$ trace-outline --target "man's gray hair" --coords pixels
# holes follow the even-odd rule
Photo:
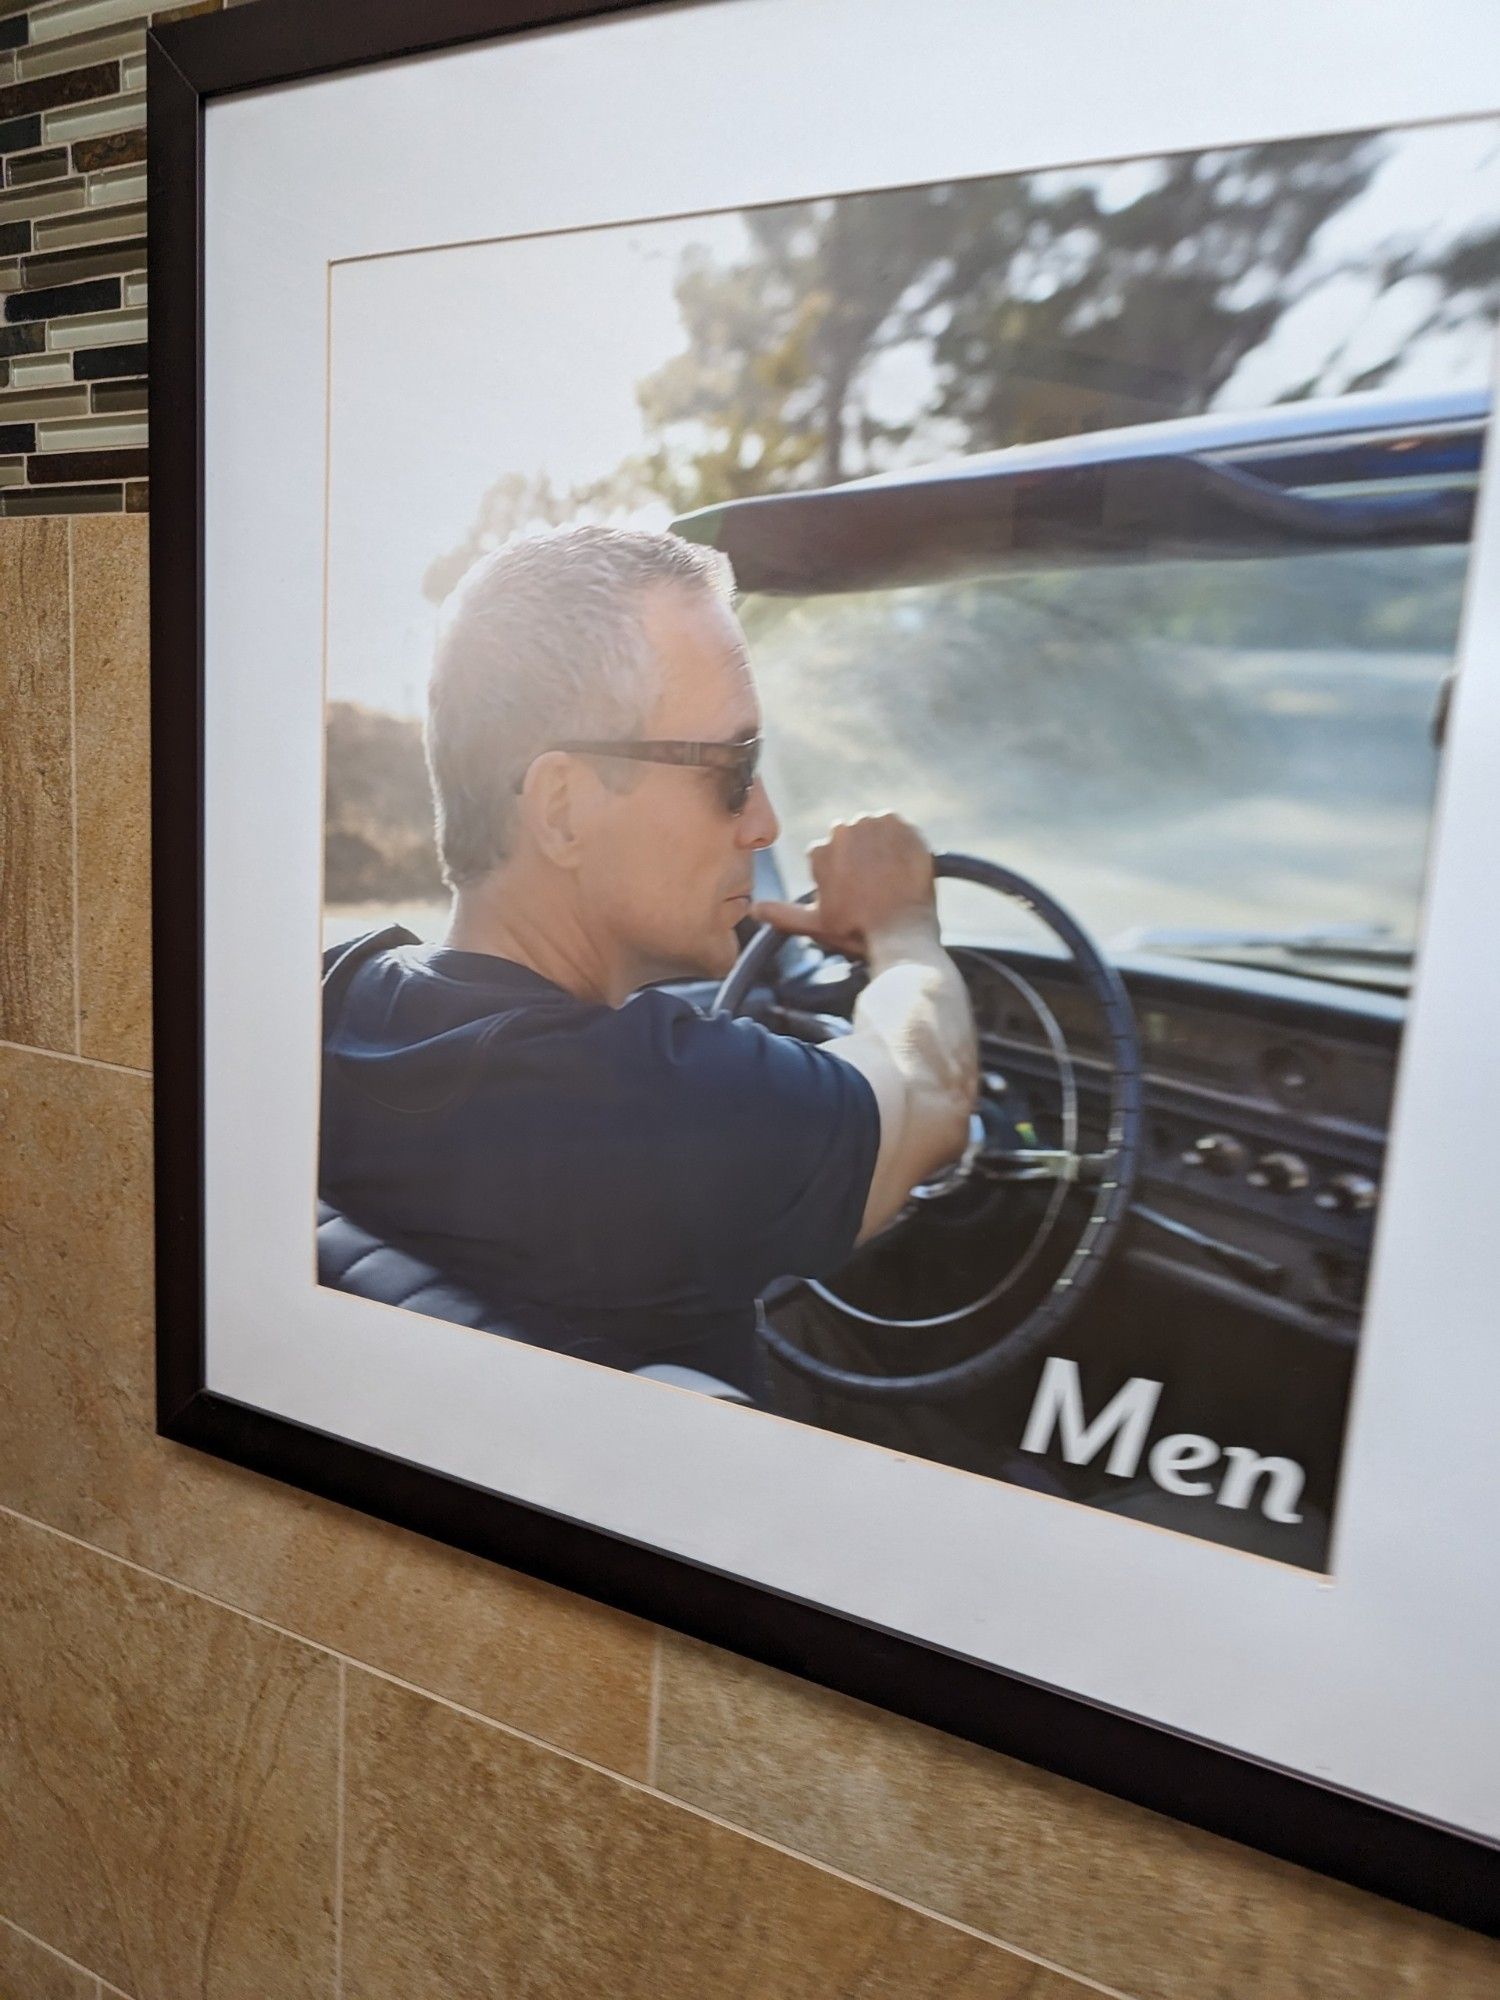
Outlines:
[[[466,572],[444,608],[430,685],[425,744],[436,810],[437,836],[445,881],[453,888],[481,877],[506,858],[513,833],[518,785],[535,756],[560,739],[640,737],[658,698],[660,671],[641,624],[642,596],[661,586],[708,593],[729,604],[734,594],[733,570],[725,555],[672,535],[588,525],[523,538],[480,559]],[[623,789],[638,779],[640,769],[600,763],[601,776]]]

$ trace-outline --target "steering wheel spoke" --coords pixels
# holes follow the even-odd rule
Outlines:
[[[986,1149],[974,1160],[972,1171],[976,1176],[994,1182],[1064,1181],[1072,1185],[1096,1186],[1101,1183],[1113,1159],[1112,1153],[1083,1153],[1062,1148]]]
[[[981,1154],[974,1164],[974,1171],[988,1180],[999,1182],[1061,1181],[1072,1183],[1078,1178],[1082,1155],[1065,1149],[1020,1148]]]

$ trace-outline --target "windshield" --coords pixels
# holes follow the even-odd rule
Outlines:
[[[1409,980],[1438,757],[1435,720],[1453,658],[1467,550],[1414,546],[1232,561],[1160,561],[800,599],[749,596],[741,606],[766,709],[769,784],[783,824],[776,856],[792,894],[809,886],[805,849],[837,818],[892,807],[919,824],[935,849],[970,851],[1033,876],[1115,950],[1136,949],[1266,965],[1312,977],[1401,987]],[[1038,937],[1023,911],[964,884],[942,885],[944,929],[966,937]]]

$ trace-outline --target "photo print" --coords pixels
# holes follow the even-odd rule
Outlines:
[[[319,1277],[326,1284],[744,1404],[746,1423],[771,1415],[1317,1572],[1334,1569],[1336,1505],[1404,1027],[1419,969],[1423,891],[1486,423],[1500,264],[1500,124],[1474,120],[888,189],[350,260],[332,265]],[[504,727],[508,627],[494,626],[493,702],[473,661],[428,745],[432,674],[475,568],[584,527],[677,538],[685,564],[727,558],[758,704],[759,762],[655,772],[775,827],[754,849],[753,895],[785,903],[811,889],[810,851],[835,822],[893,811],[938,855],[944,942],[965,977],[979,1038],[981,1088],[965,1150],[856,1245],[871,1152],[855,1138],[834,1158],[767,1109],[743,1131],[704,1077],[701,1115],[635,1151],[662,1108],[674,1005],[795,1042],[771,1067],[827,1082],[869,974],[856,955],[731,916],[729,951],[598,1010],[640,1020],[641,1091],[621,1097],[582,1033],[574,1071],[537,1030],[578,995],[451,932],[454,862],[511,815],[533,741]],[[547,603],[558,674],[605,629],[553,593]],[[663,827],[661,897],[689,864]]]

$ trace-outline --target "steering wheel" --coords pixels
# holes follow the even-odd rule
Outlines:
[[[934,857],[934,874],[973,883],[1012,898],[1041,920],[1062,942],[1103,1020],[1110,1051],[1109,1110],[1105,1148],[1090,1156],[1077,1150],[1076,1093],[1066,1041],[1050,1010],[1026,981],[996,958],[985,960],[1021,993],[1041,1021],[1058,1067],[1064,1095],[1063,1148],[1022,1148],[995,1142],[983,1115],[988,1089],[971,1123],[970,1142],[960,1161],[915,1190],[909,1205],[942,1200],[975,1179],[1055,1182],[1040,1229],[1023,1256],[995,1287],[957,1311],[917,1320],[893,1321],[853,1306],[823,1285],[805,1281],[828,1303],[848,1317],[882,1326],[914,1330],[950,1324],[980,1310],[1009,1288],[1035,1258],[1072,1186],[1092,1187],[1090,1212],[1065,1262],[1043,1297],[997,1340],[962,1360],[927,1372],[880,1376],[844,1368],[809,1354],[761,1318],[761,1336],[772,1354],[793,1371],[841,1394],[863,1400],[946,1401],[1011,1373],[1044,1346],[1075,1314],[1102,1270],[1130,1203],[1139,1166],[1142,1119],[1142,1057],[1132,1007],[1120,976],[1077,921],[1039,886],[1005,867],[976,857],[954,853]],[[740,1015],[786,938],[773,927],[764,925],[747,944],[714,998],[715,1014]]]

